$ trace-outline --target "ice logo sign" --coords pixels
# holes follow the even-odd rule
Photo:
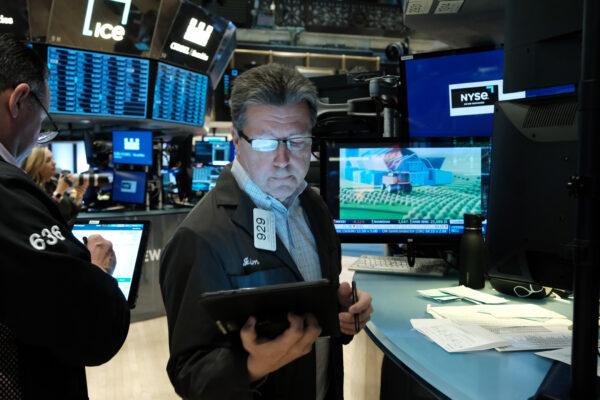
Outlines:
[[[185,40],[196,44],[203,47],[207,45],[209,39],[214,29],[212,25],[208,25],[204,22],[199,21],[195,18],[191,18],[186,31],[183,37]]]
[[[503,80],[492,80],[490,81],[485,81],[454,84],[449,85],[450,116],[458,116],[488,114],[493,114],[494,110],[494,104],[499,101],[521,98],[525,97],[525,92],[503,93]]]
[[[124,193],[136,193],[137,189],[137,182],[134,180],[123,180],[121,183],[121,192]]]
[[[131,4],[131,0],[105,0],[105,2],[111,2],[121,3],[124,5],[121,17],[121,25],[113,25],[109,23],[104,23],[99,21],[95,23],[94,27],[92,29],[92,15],[93,13],[95,0],[88,0],[82,35],[89,36],[106,40],[110,40],[119,41],[123,40],[125,33],[125,29],[123,25],[127,25]]]
[[[123,144],[124,150],[135,151],[139,151],[140,149],[140,139],[138,138],[124,138],[124,140]]]

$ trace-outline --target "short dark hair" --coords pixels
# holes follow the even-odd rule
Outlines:
[[[230,98],[231,117],[233,125],[236,129],[242,129],[246,121],[246,111],[248,106],[255,105],[264,105],[283,106],[294,105],[301,102],[305,102],[309,108],[311,128],[315,125],[317,116],[317,106],[318,100],[316,88],[312,82],[295,69],[275,63],[271,63],[253,68],[243,73],[234,81]]]
[[[8,89],[13,88],[22,83],[27,83],[38,97],[42,98],[46,96],[45,88],[48,72],[47,67],[36,52],[24,43],[17,40],[13,34],[7,33],[0,33],[0,92]]]

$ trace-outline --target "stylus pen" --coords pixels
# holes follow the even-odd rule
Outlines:
[[[355,304],[358,300],[357,289],[356,282],[352,280],[352,303]],[[354,316],[355,332],[358,333],[360,329],[359,316],[358,314],[354,314]]]

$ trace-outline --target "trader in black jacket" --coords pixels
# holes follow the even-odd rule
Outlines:
[[[112,244],[97,235],[90,236],[86,247],[72,235],[53,200],[18,166],[36,142],[47,140],[56,135],[39,133],[49,102],[45,65],[33,51],[7,34],[0,34],[0,199],[2,206],[0,213],[0,399],[88,399],[84,366],[99,365],[109,360],[119,350],[127,335],[129,323],[129,308],[115,280],[109,274],[116,262]]]
[[[167,371],[176,391],[186,399],[319,399],[339,400],[343,398],[342,344],[347,343],[356,332],[353,318],[355,313],[360,319],[360,329],[368,322],[372,309],[369,293],[359,291],[357,303],[351,305],[351,290],[348,283],[339,284],[340,264],[340,247],[329,212],[319,195],[307,185],[304,179],[308,170],[312,140],[311,129],[316,119],[316,88],[295,70],[274,63],[251,69],[237,78],[232,91],[231,104],[236,159],[222,173],[214,189],[206,195],[180,226],[163,252],[160,279],[169,325],[170,355]],[[321,330],[313,316],[289,315],[290,328],[274,339],[257,338],[254,317],[249,319],[238,337],[224,337],[198,304],[200,294],[213,291],[320,279],[328,278],[338,286],[341,338],[318,338]],[[254,212],[276,224],[276,234],[260,243],[255,242]]]

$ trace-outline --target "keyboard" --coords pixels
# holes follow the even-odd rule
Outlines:
[[[363,272],[381,273],[400,274],[418,276],[441,277],[446,274],[448,267],[444,260],[435,258],[416,258],[414,267],[409,267],[406,257],[384,256],[363,255],[348,268],[351,270]]]

